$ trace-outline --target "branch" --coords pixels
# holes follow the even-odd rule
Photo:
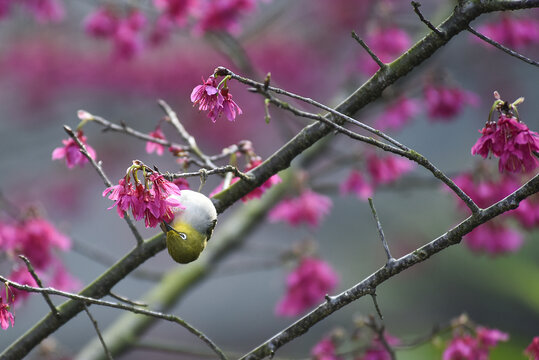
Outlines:
[[[43,287],[42,283],[40,279],[36,273],[32,265],[27,257],[23,255],[19,255],[19,258],[23,260],[25,263],[29,272],[33,278],[35,280],[38,287]],[[42,293],[43,296],[45,301],[51,310],[52,313],[57,317],[59,317],[59,313],[58,310],[52,302],[50,298],[47,293]]]
[[[340,294],[324,302],[315,309],[250,352],[243,356],[240,360],[248,360],[261,359],[267,356],[271,356],[279,348],[308,331],[314,325],[346,305],[366,295],[372,294],[372,290],[387,280],[414,265],[426,260],[435,254],[452,245],[458,244],[464,236],[483,223],[505,212],[517,208],[520,201],[533,194],[539,192],[539,174],[505,198],[486,209],[472,215],[444,234],[434,240],[397,260],[390,265],[387,264],[359,283]]]
[[[386,68],[387,66],[386,64],[381,61],[378,57],[362,39],[353,31],[352,31],[351,35],[364,49],[370,56],[378,65],[382,70]]]
[[[440,37],[444,37],[444,34],[439,30],[429,21],[425,18],[419,9],[421,5],[419,2],[413,1],[411,3],[414,9],[414,11],[418,16],[421,21],[430,29]]]
[[[386,253],[387,258],[387,262],[388,264],[393,263],[394,259],[391,255],[382,227],[375,208],[374,205],[372,198],[368,198],[368,201],[371,208],[372,213],[376,223],[380,238],[383,246]]]
[[[519,53],[508,48],[478,32],[469,25],[466,30],[468,31],[477,37],[495,47],[510,55],[519,59],[529,64],[539,67],[539,62],[535,61],[524,56]]]
[[[12,281],[0,275],[0,281],[19,290],[44,294],[50,294],[65,297],[74,300],[84,309],[86,308],[87,304],[94,304],[128,311],[137,314],[141,314],[177,323],[199,338],[204,342],[223,360],[227,360],[227,358],[219,347],[212,342],[208,337],[181,318],[160,312],[143,309],[133,306],[120,303],[115,303],[81,295],[71,293],[58,290],[51,288],[32,287],[27,285],[23,285]],[[60,317],[64,316],[60,308]]]
[[[107,347],[105,342],[104,341],[98,326],[98,324],[89,311],[89,310],[86,304],[84,304],[84,309],[91,321],[95,329],[99,339],[103,347],[104,351],[106,355],[109,360],[113,360],[112,354],[110,352]]]

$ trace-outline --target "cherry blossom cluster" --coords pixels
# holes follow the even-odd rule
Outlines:
[[[530,360],[539,360],[539,336],[535,336],[532,341],[526,349],[525,348],[524,354],[528,356]]]
[[[445,360],[488,360],[490,351],[497,346],[499,342],[503,342],[508,341],[509,337],[508,334],[496,329],[489,329],[481,326],[477,326],[473,334],[460,328],[454,334],[443,354],[442,359]]]
[[[90,161],[81,153],[80,148],[76,141],[71,138],[62,140],[63,146],[54,149],[52,153],[52,160],[58,160],[64,158],[66,163],[66,166],[71,169],[78,165],[78,166],[82,167]],[[79,140],[85,147],[87,151],[91,158],[96,159],[96,153],[94,149],[87,143],[87,139],[84,135],[82,130],[77,130],[76,136]]]
[[[154,152],[154,150],[157,155],[162,156],[164,153],[165,147],[161,144],[155,142],[149,141],[148,142],[147,140],[145,149],[148,154],[150,154]],[[165,136],[161,128],[160,124],[158,124],[154,130],[155,131],[150,132],[149,135],[150,136],[157,139],[166,140]]]
[[[464,243],[470,250],[495,256],[519,250],[524,240],[523,234],[516,229],[509,226],[508,218],[513,218],[526,228],[530,229],[539,226],[539,198],[535,195],[522,201],[517,209],[508,212],[498,218],[478,227],[464,237]],[[520,185],[519,179],[506,174],[501,174],[497,179],[489,176],[486,180],[479,174],[473,175],[468,172],[455,177],[454,181],[479,207],[486,208],[505,197],[517,189]],[[455,196],[459,208],[463,211],[467,211],[467,207]]]
[[[32,14],[37,22],[43,23],[60,21],[64,18],[65,14],[63,3],[59,0],[2,0],[0,3],[0,21],[8,16],[9,16],[12,11],[15,4],[28,11]]]
[[[123,218],[126,212],[130,211],[136,221],[144,219],[146,228],[155,227],[164,221],[169,222],[173,220],[174,216],[174,210],[183,208],[176,197],[180,195],[180,189],[173,183],[167,180],[160,174],[150,169],[136,159],[128,169],[125,176],[119,180],[119,183],[104,190],[103,195],[116,202],[109,209],[115,207],[119,216]],[[138,176],[138,171],[142,172],[143,177],[141,182]]]
[[[268,214],[269,220],[273,222],[280,221],[284,221],[288,223],[292,226],[296,226],[305,223],[314,228],[318,226],[323,218],[329,213],[332,206],[332,200],[328,197],[315,192],[309,189],[306,189],[301,192],[299,196],[294,198],[286,198],[278,203]]]
[[[286,293],[283,298],[279,301],[275,309],[276,315],[281,316],[293,317],[303,313],[310,308],[323,300],[325,295],[334,290],[338,283],[338,276],[334,269],[326,262],[320,259],[312,257],[303,257],[293,271],[289,273],[286,279]]]
[[[539,163],[536,155],[539,151],[539,133],[529,130],[528,126],[519,120],[516,110],[516,106],[522,102],[523,98],[517,99],[513,104],[500,100],[499,94],[495,91],[495,96],[496,100],[493,105],[491,113],[496,110],[500,113],[497,121],[491,120],[490,114],[484,128],[480,130],[481,136],[473,146],[471,150],[472,155],[478,154],[484,158],[488,157],[492,154],[499,159],[498,167],[500,172],[530,172],[534,170]]]
[[[478,31],[484,35],[501,44],[516,49],[521,49],[533,45],[539,44],[539,21],[537,18],[517,17],[508,15],[504,12],[498,21],[479,26]],[[482,44],[489,46],[485,42],[481,41]]]
[[[14,324],[14,315],[10,312],[13,305],[14,299],[14,295],[10,294],[11,290],[6,284],[5,287],[5,294],[6,302],[4,302],[4,297],[0,294],[0,326],[4,331],[9,327],[10,323],[13,328]]]
[[[12,270],[8,278],[13,281],[24,285],[37,286],[36,282],[25,266],[22,266],[18,255],[23,255],[30,261],[39,277],[49,286],[66,291],[73,290],[79,286],[78,281],[71,276],[57,255],[57,251],[69,251],[71,244],[70,239],[59,231],[48,221],[39,216],[34,209],[29,209],[22,219],[0,221],[0,254],[6,255],[13,263]],[[9,290],[13,298],[11,302],[16,304],[28,297],[29,293],[15,289]]]
[[[365,200],[373,195],[376,187],[393,183],[397,180],[404,174],[412,170],[415,165],[410,160],[392,155],[383,156],[379,156],[374,153],[370,153],[366,159],[366,172],[370,177],[370,182],[365,178],[360,171],[356,170],[351,171],[345,181],[341,183],[340,188],[341,195],[351,194],[356,194],[359,199]]]
[[[373,329],[367,330],[365,322],[361,318],[358,322],[356,331],[351,334],[347,334],[343,329],[336,329],[332,335],[325,337],[312,348],[311,353],[312,358],[316,360],[342,360],[348,358],[344,353],[352,355],[354,360],[391,360],[391,355],[383,344],[380,336],[372,331]],[[384,331],[383,335],[385,342],[392,347],[401,344],[401,340]],[[372,320],[366,320],[371,327],[372,325]],[[350,348],[355,349],[350,353]]]
[[[232,97],[226,84],[230,77],[226,76],[218,85],[215,75],[211,75],[205,82],[203,79],[203,84],[195,87],[192,91],[190,98],[193,106],[198,105],[199,110],[204,111],[208,111],[208,117],[215,123],[217,119],[224,114],[228,121],[234,121],[237,115],[242,114],[242,111],[236,103],[232,99]]]
[[[193,18],[192,30],[198,35],[211,31],[224,31],[236,33],[240,30],[239,20],[243,14],[252,11],[255,7],[255,0],[153,0],[154,6],[159,13],[147,35],[143,34],[148,22],[146,16],[138,8],[131,8],[126,12],[111,3],[100,7],[86,17],[84,24],[85,31],[91,36],[102,39],[110,39],[114,46],[114,53],[117,58],[130,59],[139,53],[148,44],[152,46],[161,45],[169,39],[174,28],[181,28],[187,25],[189,16]]]

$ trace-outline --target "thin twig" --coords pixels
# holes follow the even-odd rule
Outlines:
[[[319,108],[328,112],[347,122],[351,123],[384,139],[399,148],[406,151],[409,150],[408,148],[386,134],[363,123],[326,105],[318,102],[310,98],[304,97],[280,88],[269,86],[265,87],[264,83],[257,82],[251,79],[246,78],[236,74],[224,67],[217,67],[216,72],[224,75],[228,75],[240,82],[253,87],[255,91],[267,97],[269,91],[296,99]],[[288,105],[288,103],[281,102],[283,103]]]
[[[64,129],[69,136],[76,142],[80,149],[80,152],[87,158],[94,168],[98,173],[107,187],[111,187],[112,184],[104,172],[101,165],[101,160],[98,164],[88,152],[85,146],[75,134],[69,126],[64,125]],[[136,228],[131,218],[127,212],[124,212],[124,218],[127,224],[134,236],[139,247],[142,244],[144,240]],[[94,121],[96,118],[94,116]]]
[[[158,103],[170,120],[172,124],[176,129],[180,135],[188,145],[191,152],[201,159],[208,168],[212,169],[217,167],[210,159],[209,157],[202,152],[198,146],[194,137],[188,133],[184,126],[181,123],[176,113],[172,109],[165,101],[160,99]]]
[[[103,347],[104,351],[106,355],[109,360],[113,360],[113,357],[108,348],[105,342],[99,329],[98,324],[94,317],[91,314],[86,304],[84,302],[83,305],[84,309],[91,321],[95,329],[99,339]]]
[[[377,301],[377,296],[376,291],[374,288],[370,294],[372,299],[377,313],[381,321],[382,319],[383,321],[383,316],[381,310]]]
[[[351,33],[352,38],[354,38],[365,50],[370,56],[378,65],[380,69],[384,69],[388,66],[386,64],[382,62],[379,58],[370,48],[353,30]]]
[[[240,171],[235,167],[231,165],[226,165],[226,166],[215,168],[210,170],[202,169],[198,171],[194,172],[179,173],[169,174],[164,174],[164,176],[167,180],[171,180],[179,178],[192,177],[209,176],[207,175],[232,173],[236,176],[250,183],[254,179],[251,175],[244,173]]]
[[[419,9],[421,5],[419,2],[413,1],[411,3],[414,9],[414,11],[422,22],[427,25],[427,27],[437,34],[439,36],[443,38],[445,37],[444,33],[443,33],[434,26],[430,21],[425,18]]]
[[[23,255],[19,255],[19,258],[23,260],[24,261],[29,272],[39,287],[43,287],[43,285],[40,279],[36,273],[31,263],[27,257]],[[48,294],[42,294],[42,295],[45,301],[51,310],[55,317],[59,318],[60,314],[57,308],[56,307],[52,302]]]
[[[368,198],[368,200],[373,216],[375,220],[381,241],[387,256],[387,262],[388,264],[392,263],[395,259],[392,256],[390,252],[389,247],[385,238],[385,237],[382,226],[376,211],[372,198]]]
[[[148,305],[144,303],[138,302],[133,301],[127,298],[116,294],[111,291],[109,291],[109,295],[114,298],[122,302],[126,303],[130,305],[143,307],[147,307]]]
[[[466,30],[479,38],[502,51],[527,63],[539,67],[539,62],[533,60],[526,57],[515,51],[504,46],[497,42],[478,32],[469,25]]]
[[[385,336],[385,327],[383,324],[379,326],[373,318],[372,317],[370,323],[366,324],[377,334],[378,338],[378,339],[389,355],[391,360],[395,360],[396,358],[395,352],[388,342]]]
[[[223,360],[227,360],[227,357],[219,347],[203,333],[195,328],[184,320],[176,316],[159,312],[144,309],[134,306],[106,301],[58,290],[53,288],[34,287],[14,282],[0,275],[0,281],[19,290],[44,294],[57,295],[82,302],[84,305],[89,304],[94,304],[124,310],[135,313],[149,316],[177,323],[199,338],[204,342]]]

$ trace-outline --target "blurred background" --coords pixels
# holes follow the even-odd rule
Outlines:
[[[215,124],[193,106],[188,95],[220,65],[260,81],[270,71],[273,84],[334,107],[369,77],[364,50],[349,36],[352,30],[367,41],[378,28],[397,27],[406,33],[412,45],[428,32],[407,1],[250,1],[231,23],[221,28],[201,27],[201,16],[195,8],[180,27],[175,25],[165,40],[155,41],[156,23],[163,10],[150,1],[115,2],[113,8],[119,15],[137,8],[147,17],[146,26],[137,33],[133,53],[119,53],[112,40],[93,36],[84,27],[85,19],[106,2],[81,1],[63,2],[64,16],[44,18],[22,5],[13,4],[0,21],[0,186],[3,196],[22,211],[30,205],[72,239],[72,249],[59,255],[71,275],[84,287],[135,245],[129,229],[101,195],[104,185],[92,167],[67,169],[63,161],[51,161],[51,153],[67,137],[61,125],[78,126],[77,110],[82,109],[149,134],[164,117],[156,99],[166,99],[206,153],[217,154],[225,147],[245,139],[251,140],[257,154],[265,159],[309,122],[271,107],[271,123],[264,123],[264,100],[236,82],[229,82],[230,90],[243,112],[233,123],[220,118]],[[302,241],[314,241],[318,254],[336,270],[340,279],[335,294],[356,284],[383,265],[385,258],[368,203],[353,196],[340,196],[338,189],[352,167],[360,169],[365,147],[339,134],[331,137],[331,148],[306,170],[308,187],[332,197],[332,212],[315,228],[264,221],[239,249],[222,261],[206,280],[198,284],[170,311],[191,323],[228,351],[244,354],[295,320],[275,316],[274,309],[285,290],[285,277],[294,265],[281,261],[283,254]],[[429,334],[434,325],[443,325],[464,312],[476,323],[510,333],[511,339],[494,350],[491,359],[518,359],[539,328],[539,272],[537,230],[520,228],[516,222],[512,225],[526,238],[518,252],[496,256],[473,253],[463,245],[454,246],[384,283],[377,292],[387,331],[405,343]],[[487,118],[496,89],[506,101],[526,97],[518,112],[531,130],[538,130],[539,102],[535,100],[539,78],[537,69],[473,39],[471,34],[461,33],[421,66],[384,92],[383,97],[357,114],[358,119],[372,125],[392,100],[401,95],[417,100],[418,109],[404,128],[388,132],[402,143],[420,152],[451,177],[474,169],[481,160],[470,156],[470,150]],[[455,207],[455,200],[422,169],[415,169],[394,183],[377,188],[373,198],[393,255],[398,258],[439,236],[468,215]],[[134,158],[165,171],[181,171],[180,166],[166,150],[164,156],[146,153],[144,141],[108,131],[90,122],[83,129],[110,179],[116,183]],[[360,299],[317,325],[308,333],[277,352],[284,358],[308,358],[312,347],[337,326],[352,331],[355,317],[376,314],[371,299]],[[435,82],[474,93],[474,101],[463,100],[464,108],[451,118],[435,122],[427,115],[424,87]],[[96,333],[87,316],[78,316],[60,329],[44,346],[54,347],[52,358],[73,357]],[[6,347],[49,312],[42,298],[34,294],[16,308],[16,325],[1,333],[0,350]],[[174,344],[205,352],[206,348],[182,328],[160,321],[141,341]],[[118,293],[137,300],[158,282],[129,276],[113,289]],[[398,351],[398,359],[441,358],[444,342]],[[435,25],[442,21],[455,4],[425,0],[421,10]],[[157,275],[178,266],[163,252],[143,264],[141,270]],[[134,348],[121,359],[173,359],[179,355]],[[91,307],[101,329],[106,329],[120,314],[119,310]],[[326,167],[341,157],[358,157],[341,169]],[[539,58],[537,42],[518,49],[530,57]],[[501,21],[498,13],[476,19],[473,26]],[[15,260],[3,255],[0,266],[3,275],[9,273]],[[181,142],[173,128],[163,123],[162,128],[168,140]],[[538,18],[536,10],[510,13],[514,17]],[[220,181],[212,177],[201,191],[208,195]],[[158,232],[136,224],[146,238]],[[199,179],[190,178],[191,188],[198,189]],[[219,224],[225,223],[231,209],[220,216]],[[28,358],[43,358],[38,348]],[[497,168],[494,159],[488,165]]]

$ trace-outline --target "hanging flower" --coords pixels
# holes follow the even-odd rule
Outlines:
[[[149,155],[155,151],[159,156],[162,156],[165,148],[164,145],[151,141],[147,141],[146,146],[146,151]],[[155,130],[149,133],[149,137],[150,136],[157,139],[166,140],[165,136],[161,129],[159,125],[155,128]]]
[[[52,154],[52,160],[56,160],[58,159],[65,158],[66,164],[68,168],[72,168],[78,165],[82,167],[89,161],[80,151],[78,144],[73,139],[69,138],[61,141],[65,145],[62,147],[55,148]],[[77,130],[76,136],[80,141],[85,146],[87,151],[91,158],[95,160],[96,156],[96,152],[91,146],[87,144],[87,139],[83,134],[82,130]]]

